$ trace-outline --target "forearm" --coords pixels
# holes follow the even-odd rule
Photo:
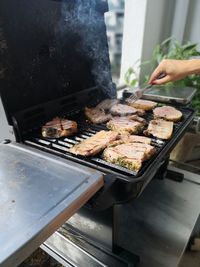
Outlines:
[[[186,67],[188,71],[188,75],[195,74],[200,74],[200,59],[190,59],[192,60],[187,60],[186,63]]]

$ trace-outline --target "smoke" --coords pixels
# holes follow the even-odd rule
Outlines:
[[[68,29],[72,32],[77,33],[81,37],[80,44],[81,45],[75,48],[80,51],[93,62],[92,71],[95,80],[95,84],[103,87],[107,95],[111,97],[115,96],[115,90],[112,89],[113,85],[111,77],[110,64],[109,59],[107,42],[106,31],[103,14],[99,11],[100,3],[106,2],[102,0],[75,0],[73,1],[63,1],[62,6],[62,17],[63,17]],[[96,6],[99,5],[99,7]]]

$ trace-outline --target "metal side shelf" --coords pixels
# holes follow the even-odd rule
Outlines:
[[[0,203],[0,267],[14,267],[18,265],[25,259],[50,236],[68,219],[92,197],[103,185],[103,178],[101,173],[79,165],[46,153],[29,148],[24,145],[12,143],[10,144],[0,144]]]

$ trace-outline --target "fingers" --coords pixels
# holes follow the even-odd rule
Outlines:
[[[154,83],[157,78],[162,72],[160,68],[159,69],[159,65],[154,71],[151,76],[148,83],[150,84]],[[163,80],[162,78],[161,80]]]
[[[165,84],[166,83],[171,81],[172,80],[170,76],[171,75],[166,75],[164,78],[160,79],[156,79],[152,81],[152,84],[157,85]]]

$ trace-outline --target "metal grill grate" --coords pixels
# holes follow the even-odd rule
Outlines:
[[[158,159],[163,150],[165,151],[170,149],[180,134],[183,130],[189,123],[189,119],[193,113],[193,110],[183,108],[181,110],[183,114],[183,119],[179,122],[174,124],[174,129],[172,138],[170,140],[164,141],[157,138],[152,138],[152,144],[156,149],[156,154],[148,161],[143,163],[141,170],[137,173],[122,167],[115,164],[109,163],[103,159],[101,154],[94,157],[86,158],[85,157],[72,155],[69,151],[70,147],[93,135],[99,131],[107,129],[105,124],[93,125],[87,122],[82,112],[74,114],[74,117],[70,114],[71,119],[75,120],[78,124],[79,129],[77,134],[71,137],[65,137],[57,139],[50,139],[42,137],[41,133],[41,129],[34,130],[26,136],[24,142],[29,145],[38,147],[39,148],[66,158],[69,158],[82,163],[96,168],[106,173],[113,173],[121,176],[122,177],[127,177],[136,178],[142,175],[145,171],[154,161]],[[149,122],[153,117],[152,113],[147,113],[144,118]]]

